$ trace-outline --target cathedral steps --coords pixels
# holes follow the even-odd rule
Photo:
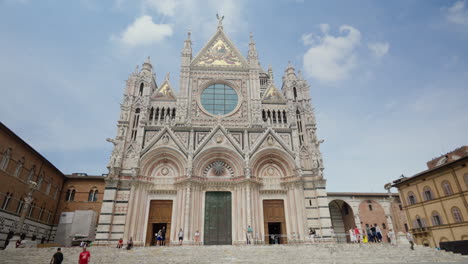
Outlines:
[[[363,245],[353,244],[315,244],[313,245],[289,245],[235,246],[181,246],[136,248],[129,250],[106,247],[90,247],[91,257],[91,263],[111,264],[128,263],[285,263],[359,263],[468,263],[468,256],[462,256],[458,254],[421,247],[417,247],[412,251],[406,246],[393,247],[387,244],[367,244]],[[50,263],[51,257],[56,250],[56,248],[35,249],[17,249],[0,251],[0,263],[8,264],[19,263]],[[64,263],[76,263],[82,248],[62,248],[65,259]]]

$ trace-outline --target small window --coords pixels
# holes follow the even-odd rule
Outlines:
[[[140,86],[139,92],[139,96],[142,96],[143,94],[144,87],[144,83],[141,83]]]
[[[24,160],[25,160],[23,156],[19,161],[14,173],[15,178],[20,176],[24,166]]]
[[[309,200],[309,205],[312,206],[312,202],[313,201]]]
[[[442,183],[442,187],[445,195],[448,196],[449,196],[453,194],[451,186],[449,182],[447,181],[443,181]]]
[[[417,201],[413,192],[409,192],[408,195],[408,202],[411,206],[412,205],[417,203]]]
[[[426,186],[427,187],[424,187],[423,191],[423,195],[426,201],[429,201],[433,199],[433,195],[431,190],[430,187]]]
[[[399,206],[399,210],[402,211],[403,209],[402,205],[401,204],[397,205]]]
[[[0,162],[0,170],[2,170],[6,171],[8,167],[8,166],[11,156],[12,149],[10,148],[8,148],[4,151],[2,159]]]
[[[371,204],[369,204],[368,207],[370,211],[373,211],[373,208]]]
[[[65,198],[65,201],[74,201],[75,194],[76,192],[74,188],[71,188],[67,190]]]
[[[95,186],[92,190],[90,190],[88,198],[88,201],[92,202],[96,202],[97,200],[98,191]]]
[[[386,229],[386,224],[384,223],[382,223],[382,228],[385,229]]]
[[[432,214],[433,225],[436,226],[438,226],[442,224],[440,215],[439,214],[437,211],[434,211]]]
[[[18,203],[17,209],[16,210],[16,214],[21,214],[21,212],[23,208],[24,203],[24,199],[22,198],[21,198]]]
[[[459,208],[457,207],[453,207],[452,209],[452,213],[455,223],[462,223],[463,221],[463,217]]]
[[[28,217],[32,217],[33,216],[35,204],[33,203],[31,203],[29,210],[29,212]]]
[[[409,231],[408,224],[405,223],[404,225],[405,229],[405,232],[408,232]]]

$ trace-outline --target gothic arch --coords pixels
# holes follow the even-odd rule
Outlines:
[[[331,220],[337,241],[338,242],[351,242],[348,230],[355,227],[356,225],[354,217],[354,213],[352,207],[348,203],[343,200],[339,199],[334,200],[330,201],[329,206]]]
[[[141,159],[141,175],[149,177],[154,176],[170,176],[174,177],[181,176],[185,174],[185,168],[187,161],[183,154],[180,151],[170,147],[160,147],[147,152]]]
[[[229,172],[230,176],[234,177],[243,175],[244,162],[242,158],[238,153],[233,150],[227,148],[221,147],[213,147],[204,150],[200,153],[196,157],[193,162],[193,171],[195,176],[202,176],[206,174],[206,168],[216,161],[220,161],[225,163],[230,168],[228,169],[233,171]]]
[[[256,153],[252,156],[250,164],[252,169],[252,175],[259,177],[267,176],[273,176],[278,172],[282,177],[293,176],[294,174],[295,161],[284,151],[276,148],[266,148]]]

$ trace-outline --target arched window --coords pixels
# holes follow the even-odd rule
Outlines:
[[[283,119],[284,123],[287,123],[287,119],[286,112],[287,111],[283,110]]]
[[[142,96],[143,94],[144,87],[144,83],[141,83],[140,85],[139,92],[139,96]]]
[[[88,201],[92,202],[96,202],[98,198],[98,191],[96,187],[94,187],[94,188],[90,190],[88,198]]]
[[[35,170],[36,166],[34,165],[33,165],[29,172],[27,182],[28,180],[28,182],[33,180],[35,176]]]
[[[35,207],[35,203],[31,203],[30,206],[29,210],[28,217],[32,217],[34,212]]]
[[[74,188],[72,187],[68,189],[66,193],[65,200],[66,201],[74,201],[75,193],[76,192]]]
[[[445,195],[448,196],[453,194],[453,193],[450,183],[446,180],[442,182],[442,187]]]
[[[176,115],[176,109],[174,108],[173,107],[171,119],[175,119]]]
[[[8,206],[13,195],[13,193],[7,192],[4,198],[1,209],[6,210],[8,209]]]
[[[297,101],[297,92],[296,87],[293,87],[293,91],[294,101]]]
[[[423,189],[423,196],[427,202],[428,201],[434,199],[432,192],[430,188],[431,187],[425,186]]]
[[[451,211],[452,211],[452,213],[455,223],[462,223],[463,221],[463,217],[461,212],[459,208],[457,207],[453,207]]]
[[[23,156],[18,162],[17,166],[13,175],[16,177],[19,177],[21,174],[22,170],[24,166],[24,163],[25,159]]]
[[[416,198],[413,192],[409,191],[411,192],[408,192],[408,203],[411,205],[418,203],[417,202]]]
[[[4,151],[2,159],[0,163],[0,170],[2,170],[6,171],[8,167],[9,162],[11,157],[11,153],[12,149],[10,148],[8,148]]]
[[[40,209],[38,219],[40,222],[42,220],[43,214],[45,210],[45,206],[44,203]]]
[[[418,216],[417,214],[416,219],[414,224],[415,228],[420,228],[424,227],[423,224],[423,222],[419,215]]]
[[[149,116],[149,120],[152,121],[154,116],[154,109],[155,108],[151,107]]]
[[[262,110],[262,119],[265,123],[267,120],[265,110]]]
[[[437,211],[433,211],[432,214],[432,220],[433,226],[437,226],[442,224],[441,218],[438,212]]]

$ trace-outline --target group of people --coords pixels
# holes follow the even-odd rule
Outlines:
[[[383,238],[382,232],[378,225],[376,223],[374,226],[368,227],[366,227],[365,231],[363,228],[362,232],[355,226],[354,228],[350,228],[348,232],[349,232],[350,241],[353,243],[367,243],[369,242],[378,243],[382,242]]]
[[[134,243],[133,245],[133,239],[131,236],[127,242],[127,246],[126,249],[129,250],[133,247]],[[124,239],[120,238],[117,245],[117,248],[122,248],[123,246],[123,240]]]

